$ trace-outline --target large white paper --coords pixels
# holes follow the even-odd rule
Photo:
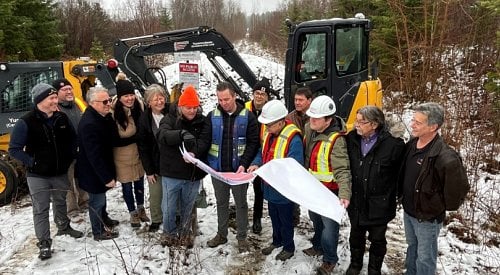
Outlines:
[[[195,158],[188,153],[183,146],[180,150],[183,155],[184,159],[192,163],[215,178],[232,185],[244,184],[252,181],[258,175],[284,196],[290,200],[316,213],[334,220],[340,224],[341,219],[345,212],[339,201],[338,197],[329,190],[300,164],[294,158],[275,159],[265,164],[252,173],[235,173],[219,172],[204,163],[200,160]]]
[[[345,211],[344,207],[340,203],[338,197],[334,194],[312,175],[300,164],[294,158],[284,158],[282,159],[275,159],[265,164],[254,172],[284,196],[306,208],[316,213],[334,220],[340,224]]]

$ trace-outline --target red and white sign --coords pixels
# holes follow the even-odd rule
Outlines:
[[[193,85],[198,91],[199,87],[199,64],[193,63],[179,63],[179,81],[184,83],[184,86],[191,85]]]

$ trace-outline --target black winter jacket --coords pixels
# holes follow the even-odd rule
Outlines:
[[[402,139],[393,137],[387,131],[383,130],[380,132],[376,142],[364,158],[361,151],[361,136],[354,130],[347,135],[347,142],[352,179],[352,195],[348,211],[351,223],[359,226],[382,225],[386,224],[395,217],[396,209],[397,181],[397,172],[401,163],[404,151],[404,143]]]
[[[152,175],[156,174],[159,175],[160,171],[159,165],[160,161],[160,153],[158,143],[156,139],[155,133],[157,132],[156,125],[154,125],[154,121],[151,109],[150,108],[146,108],[139,120],[137,135],[138,138],[137,143],[141,161],[145,171],[147,175]],[[167,103],[162,113],[166,115],[169,109],[169,103]]]
[[[57,176],[67,173],[69,167],[76,155],[76,134],[70,121],[64,113],[56,111],[50,118],[35,107],[35,110],[29,112],[20,119],[25,122],[26,127],[24,133],[15,134],[13,139],[17,136],[27,138],[25,143],[16,147],[12,144],[17,144],[16,140],[12,141],[9,152],[18,148],[22,151],[24,146],[24,154],[28,156],[31,160],[29,164],[25,163],[27,170],[29,176]],[[15,152],[11,155],[16,156]]]
[[[195,139],[191,142],[185,144],[186,151],[194,153],[195,157],[203,161],[206,159],[207,153],[210,145],[207,139],[208,135],[208,128],[205,124],[205,117],[199,112],[191,122],[180,115],[169,113],[161,120],[159,130],[156,137],[158,141],[160,153],[160,175],[173,178],[189,180],[199,180],[206,176],[205,172],[195,166],[194,164],[185,162],[179,149],[183,142],[180,131],[185,130],[194,135]]]
[[[77,177],[80,188],[90,193],[97,194],[106,192],[109,188],[104,185],[116,178],[115,166],[113,156],[113,141],[118,137],[116,125],[110,113],[104,117],[91,107],[93,106],[88,106],[83,114],[78,127],[78,140],[79,150],[75,167],[75,173]]]
[[[458,153],[445,143],[441,136],[437,135],[431,143],[429,151],[422,161],[421,169],[414,186],[409,186],[408,190],[414,190],[414,208],[416,209],[415,218],[426,221],[435,219],[439,217],[444,217],[446,211],[453,211],[458,209],[463,202],[470,188],[465,168]],[[403,205],[409,203],[405,197],[403,192],[407,187],[404,182],[405,162],[402,163],[399,179],[399,185],[400,195],[402,195]],[[417,140],[416,138],[409,141],[406,145],[405,156],[405,160],[416,145]]]

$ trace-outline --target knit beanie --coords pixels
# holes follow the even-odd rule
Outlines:
[[[198,107],[200,106],[200,102],[195,89],[193,86],[189,85],[184,90],[180,97],[179,96],[178,106],[194,107]]]
[[[256,83],[253,87],[253,91],[261,91],[266,92],[269,97],[270,95],[270,86],[269,79],[265,78],[262,79],[262,80]]]
[[[36,105],[42,101],[49,96],[58,92],[56,90],[53,86],[45,83],[41,83],[36,85],[32,88],[32,99],[34,104]]]
[[[53,81],[52,86],[58,91],[65,86],[69,85],[70,86],[72,87],[71,83],[66,79],[64,78],[60,78],[62,79],[55,79],[57,80]]]
[[[135,88],[133,84],[128,80],[118,80],[116,83],[116,89],[117,97],[119,98],[122,96],[129,94],[135,94]]]

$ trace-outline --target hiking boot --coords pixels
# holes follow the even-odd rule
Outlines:
[[[130,212],[130,222],[132,227],[136,228],[141,226],[141,220],[139,214],[137,210]]]
[[[218,234],[214,237],[214,238],[208,241],[207,242],[208,247],[214,248],[220,245],[227,243],[227,238],[222,236]]]
[[[335,267],[335,264],[327,262],[323,262],[321,266],[317,269],[317,275],[328,275],[332,274]]]
[[[260,234],[262,230],[261,220],[259,219],[255,220],[254,220],[252,227],[252,230],[254,234]]]
[[[314,248],[315,247],[309,247],[311,248],[304,249],[303,252],[305,254],[312,257],[319,256],[323,255],[323,252]]]
[[[184,246],[189,249],[193,248],[194,244],[194,237],[192,235],[188,234],[189,235],[182,235],[180,238],[180,245]]]
[[[161,223],[154,223],[154,222],[150,224],[148,231],[151,232],[155,232],[159,230],[159,227]]]
[[[170,247],[176,245],[177,245],[178,241],[176,237],[176,236],[168,234],[163,233],[160,238],[160,243],[164,248],[165,246]]]
[[[238,249],[240,253],[248,252],[250,248],[250,245],[246,239],[242,239],[244,240],[238,240]]]
[[[106,240],[110,240],[115,238],[119,236],[119,234],[118,232],[108,231],[104,231],[103,233],[96,235],[94,235],[94,240],[97,241]]]
[[[138,212],[140,220],[143,222],[150,222],[150,218],[147,215],[144,207],[143,206],[139,206],[138,208]]]
[[[49,240],[42,240],[36,245],[38,246],[40,250],[39,255],[38,257],[42,260],[45,260],[51,258],[51,241]]]
[[[271,244],[267,247],[262,249],[261,251],[263,255],[269,255],[271,254],[273,250],[277,248],[278,247],[273,244]]]
[[[74,229],[69,225],[63,230],[59,229],[57,233],[56,234],[57,236],[64,235],[68,235],[74,238],[79,238],[83,237],[84,233],[80,231]]]
[[[112,228],[119,225],[119,221],[117,220],[112,219],[107,216],[105,216],[104,218],[103,216],[103,221],[104,225],[110,228]]]
[[[287,250],[283,250],[277,254],[275,258],[277,260],[285,261],[286,260],[292,257],[294,254],[293,252],[285,251]]]

